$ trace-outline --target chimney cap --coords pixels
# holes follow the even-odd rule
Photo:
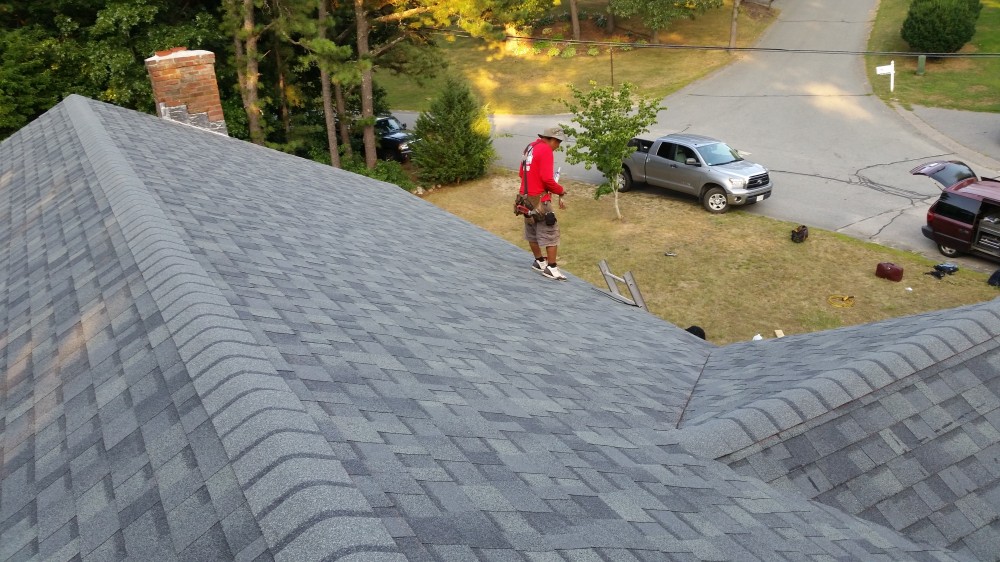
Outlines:
[[[176,58],[203,55],[214,55],[213,52],[205,50],[189,50],[185,47],[175,47],[171,49],[155,51],[155,55],[146,59],[146,61],[155,61]]]

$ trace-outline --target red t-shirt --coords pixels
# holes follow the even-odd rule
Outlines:
[[[553,175],[554,160],[552,148],[542,139],[538,139],[529,145],[530,150],[524,158],[524,162],[519,172],[519,176],[523,179],[526,173],[527,179],[527,195],[532,196],[541,196],[542,201],[551,200],[550,192],[559,195],[564,194],[564,188],[554,180]]]

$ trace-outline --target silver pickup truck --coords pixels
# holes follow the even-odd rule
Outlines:
[[[719,140],[695,134],[670,134],[651,141],[637,138],[631,140],[629,145],[637,147],[634,153],[623,161],[620,190],[627,191],[636,183],[645,183],[698,197],[705,209],[713,213],[724,213],[732,206],[752,204],[770,197],[773,186],[767,169],[761,165],[743,159],[738,152]]]

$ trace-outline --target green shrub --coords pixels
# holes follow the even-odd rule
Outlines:
[[[981,4],[978,0],[915,0],[911,5],[907,16],[901,28],[901,36],[909,45],[911,50],[927,53],[949,53],[956,52],[972,39],[975,32],[975,25]]]
[[[383,181],[397,185],[406,190],[411,192],[415,190],[417,186],[410,178],[400,163],[395,161],[378,160],[374,169],[368,169],[365,165],[364,158],[355,152],[351,157],[342,158],[341,164],[343,169],[349,171],[375,179]]]
[[[590,56],[597,56],[599,55],[601,51],[599,47],[595,46],[592,46],[588,48],[587,54]]]
[[[598,14],[595,18],[595,25],[603,30],[607,26],[608,22],[607,14]]]
[[[486,108],[477,102],[468,83],[449,76],[440,97],[432,101],[429,111],[421,113],[417,119],[414,132],[418,140],[412,144],[413,152],[412,158],[421,181],[431,184],[449,184],[478,178],[485,175],[496,156],[492,143],[491,129]]]
[[[576,56],[576,46],[570,45],[564,49],[560,55],[563,58],[571,58]]]
[[[551,46],[548,50],[546,54],[550,57],[556,57],[560,55],[561,51],[560,47],[556,46]]]

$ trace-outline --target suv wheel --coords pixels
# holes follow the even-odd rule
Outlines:
[[[938,244],[938,248],[940,253],[947,257],[955,257],[961,254],[957,249],[943,244]]]
[[[704,194],[702,200],[702,204],[707,211],[717,214],[724,213],[729,210],[729,203],[725,191],[719,187],[714,187],[707,190]]]
[[[619,192],[626,192],[631,190],[633,186],[633,180],[630,172],[627,168],[623,167],[620,176],[620,183]]]

